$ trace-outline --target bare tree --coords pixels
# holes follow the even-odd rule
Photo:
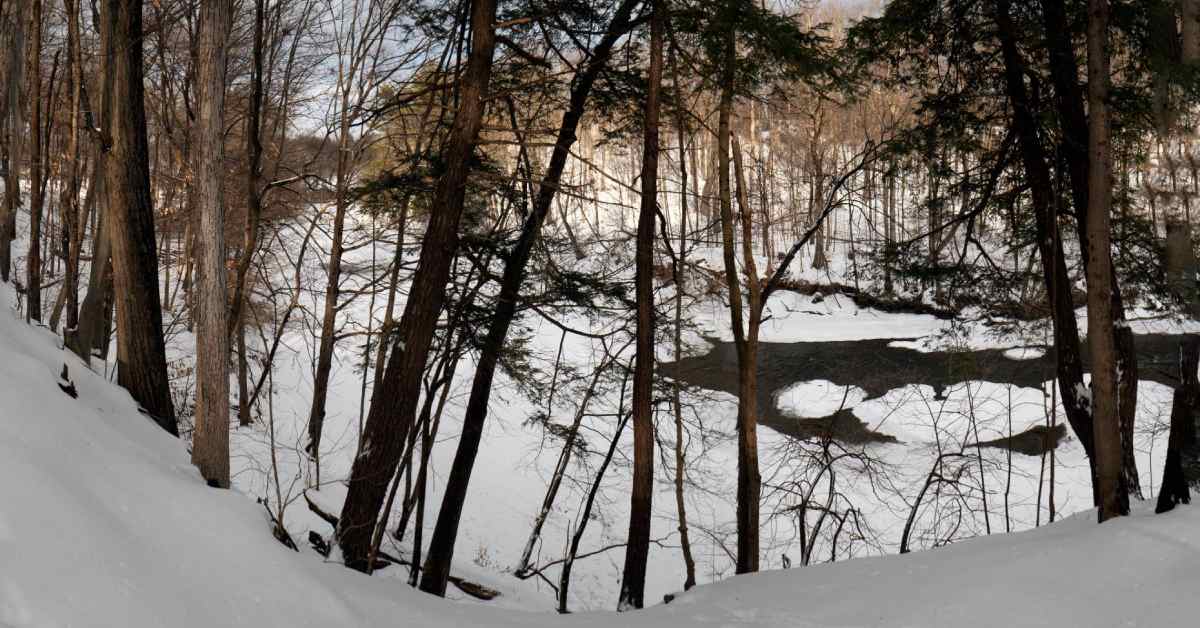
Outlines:
[[[198,241],[198,287],[194,309],[197,315],[196,342],[196,412],[192,459],[210,485],[228,489],[230,483],[229,456],[229,388],[228,361],[230,353],[227,325],[226,280],[224,231],[223,163],[226,49],[232,14],[232,0],[206,0],[201,4],[197,58],[198,116],[195,131],[196,161],[196,207],[200,232],[205,236]]]
[[[29,247],[26,260],[27,291],[26,320],[41,321],[41,238],[42,216],[44,205],[43,162],[42,103],[41,89],[42,78],[41,65],[43,13],[41,0],[31,0],[29,19],[29,50],[26,60],[28,64],[27,78],[29,82],[28,95],[29,118],[30,232]]]
[[[109,143],[104,176],[108,237],[111,244],[118,348],[118,383],[130,391],[135,400],[169,433],[177,434],[176,418],[168,383],[159,291],[153,203],[149,179],[148,148],[144,107],[142,5],[141,0],[105,0],[102,33],[106,75],[111,82],[111,89],[106,90],[104,107],[105,137]]]
[[[663,64],[664,1],[655,0],[652,10],[649,67],[643,126],[644,139],[641,178],[641,202],[637,232],[635,281],[636,297],[636,356],[633,391],[634,461],[632,488],[630,494],[630,521],[618,609],[643,608],[644,602],[645,576],[649,550],[653,491],[654,435],[653,378],[655,358],[653,271],[654,230],[658,205],[658,173],[660,98]]]
[[[1088,54],[1089,162],[1087,222],[1089,241],[1087,275],[1088,297],[1088,335],[1091,352],[1092,404],[1096,459],[1096,479],[1099,496],[1099,521],[1127,514],[1129,509],[1127,487],[1122,480],[1123,455],[1121,426],[1118,414],[1117,349],[1113,334],[1112,296],[1114,279],[1111,267],[1110,220],[1112,193],[1112,172],[1108,102],[1110,75],[1108,52],[1109,0],[1088,0],[1087,48]]]
[[[337,531],[337,537],[346,565],[365,571],[374,530],[390,479],[401,457],[408,431],[413,424],[422,376],[443,302],[446,283],[458,243],[458,229],[465,198],[465,185],[480,127],[490,80],[495,42],[496,0],[473,0],[470,6],[471,47],[460,93],[460,100],[445,152],[444,170],[437,182],[431,205],[440,208],[430,218],[422,245],[420,262],[412,280],[409,297],[400,321],[398,346],[391,352],[381,386],[375,391],[352,470],[347,493]]]

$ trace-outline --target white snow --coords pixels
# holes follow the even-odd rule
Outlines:
[[[617,617],[607,613],[584,613],[563,617],[452,603],[414,592],[395,578],[362,576],[307,552],[294,553],[271,539],[265,510],[237,492],[207,488],[189,462],[182,441],[169,437],[138,412],[127,394],[65,353],[47,331],[28,327],[11,312],[11,289],[3,287],[0,337],[0,495],[0,627],[100,626],[149,627],[402,625],[427,627],[484,626],[535,628],[555,626],[730,626],[1056,626],[1177,625],[1194,610],[1194,592],[1200,585],[1200,511],[1189,506],[1160,517],[1140,511],[1128,519],[1096,526],[1091,511],[1034,531],[969,540],[944,549],[735,577],[682,595],[672,603]],[[80,393],[76,400],[60,392],[55,381],[64,360]]]
[[[777,407],[782,411],[793,416],[805,418],[819,418],[828,416],[842,409],[851,409],[863,401],[868,393],[855,386],[841,386],[826,380],[811,380],[790,385],[777,393],[775,399]]]

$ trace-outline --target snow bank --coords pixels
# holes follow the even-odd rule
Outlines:
[[[390,578],[371,578],[284,548],[271,538],[265,511],[240,493],[207,488],[191,466],[184,446],[140,415],[128,395],[62,351],[47,331],[28,328],[5,306],[0,314],[0,521],[0,626],[119,626],[131,628],[170,626],[363,626],[367,625],[540,627],[613,625],[611,613],[588,613],[562,617],[451,603],[417,593]],[[1192,612],[1192,594],[1200,585],[1200,511],[1186,507],[1166,516],[1143,515],[1097,527],[1086,514],[1033,532],[971,540],[942,550],[753,575],[695,589],[671,603],[621,617],[627,626],[852,626],[1176,625]],[[66,360],[80,396],[75,400],[59,390],[55,378]],[[3,287],[2,302],[11,303],[11,292]]]

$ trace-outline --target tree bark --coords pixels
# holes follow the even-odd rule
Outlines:
[[[29,52],[27,56],[29,89],[27,95],[29,110],[29,135],[30,222],[29,245],[26,260],[26,321],[41,321],[41,225],[44,206],[42,112],[41,89],[42,13],[42,0],[30,0],[30,35]]]
[[[1090,132],[1081,89],[1077,79],[1078,67],[1070,37],[1062,34],[1071,32],[1067,21],[1064,0],[1042,0],[1044,32],[1048,43],[1051,75],[1062,133],[1059,147],[1066,160],[1072,201],[1075,208],[1077,238],[1085,273],[1090,263],[1088,218],[1090,170],[1088,148]],[[1125,321],[1123,298],[1109,251],[1109,260],[1114,340],[1117,350],[1119,420],[1121,424],[1123,447],[1123,479],[1129,489],[1140,496],[1140,485],[1133,448],[1133,438],[1136,416],[1138,384],[1138,368],[1134,335]]]
[[[1069,422],[1085,451],[1094,473],[1095,462],[1091,413],[1084,386],[1077,324],[1070,292],[1071,283],[1066,267],[1052,192],[1053,188],[1044,148],[1039,140],[1035,115],[1024,82],[1024,64],[1013,40],[1014,26],[1011,19],[1009,0],[997,0],[997,22],[1005,73],[1006,89],[1012,112],[1011,125],[1016,135],[1026,176],[1029,181],[1030,195],[1036,219],[1037,241],[1053,326],[1057,384],[1062,393],[1062,403]]]
[[[226,320],[227,316],[224,229],[223,165],[224,105],[226,48],[231,22],[232,0],[203,0],[200,9],[197,58],[198,116],[195,129],[196,167],[196,203],[200,232],[205,234],[198,247],[198,278],[195,308],[196,318],[196,406],[192,461],[210,485],[227,489],[230,483],[229,438],[229,381],[228,364],[230,345]]]
[[[444,299],[445,286],[458,243],[458,230],[471,158],[482,121],[485,100],[490,80],[495,42],[494,24],[496,11],[496,0],[473,0],[471,4],[471,49],[460,93],[460,100],[445,152],[445,168],[436,185],[431,205],[439,209],[431,214],[422,245],[421,257],[399,325],[400,343],[391,351],[381,388],[375,391],[356,458],[352,467],[348,490],[336,533],[346,565],[361,570],[365,569],[375,525],[392,474],[402,454],[407,433],[413,421],[422,375]]]
[[[1180,344],[1180,383],[1174,393],[1170,419],[1170,428],[1167,453],[1155,513],[1162,513],[1171,510],[1179,503],[1190,504],[1190,492],[1188,471],[1194,473],[1197,465],[1196,448],[1196,414],[1200,407],[1200,384],[1197,380],[1197,370],[1200,365],[1200,336],[1188,335]]]
[[[674,319],[673,342],[676,360],[681,359],[683,352],[682,334],[683,314],[683,296],[686,291],[686,271],[688,218],[688,157],[685,142],[687,136],[682,107],[675,108],[679,153],[680,181],[680,219],[677,257],[674,268],[675,293],[674,298]],[[672,404],[674,413],[675,429],[674,461],[675,465],[674,488],[680,538],[680,547],[685,567],[685,592],[696,585],[695,562],[691,549],[684,494],[686,462],[685,457],[683,411],[681,399],[681,382],[674,378],[672,392]],[[677,104],[684,102],[675,55],[675,42],[672,36],[671,61],[672,77]],[[691,151],[691,160],[694,175],[695,151]]]
[[[726,35],[723,50],[717,147],[718,155],[718,183],[724,268],[728,287],[732,326],[738,362],[738,411],[737,416],[738,450],[737,503],[736,509],[737,547],[736,573],[745,573],[758,571],[759,537],[758,522],[760,481],[757,461],[755,432],[756,416],[756,368],[753,342],[744,323],[744,307],[735,250],[732,187],[730,179],[731,125],[736,58],[735,32],[731,26]],[[756,281],[748,268],[748,281]],[[749,247],[749,242],[744,240],[743,248]],[[753,264],[752,256],[744,261]]]
[[[66,0],[65,4],[68,27],[68,53],[71,70],[71,100],[67,155],[69,160],[68,177],[62,196],[61,211],[63,215],[66,261],[62,290],[66,296],[64,305],[66,312],[63,336],[66,346],[73,346],[78,327],[78,270],[84,229],[79,198],[81,183],[81,158],[79,142],[79,131],[82,123],[80,118],[82,106],[82,57],[79,27],[80,9],[79,0]]]
[[[21,152],[20,139],[22,135],[21,90],[23,85],[26,20],[24,15],[11,7],[23,8],[23,4],[10,5],[1,17],[4,35],[0,42],[4,44],[3,57],[3,77],[6,84],[1,87],[0,103],[0,131],[3,135],[5,154],[5,191],[4,202],[0,212],[0,279],[6,282],[10,281],[11,266],[11,245],[15,235],[17,210],[21,204],[18,170],[17,166]]]
[[[105,0],[102,37],[107,77],[113,82],[107,99],[104,118],[107,127],[108,155],[104,171],[108,218],[107,230],[111,246],[118,346],[118,383],[129,390],[135,400],[169,433],[177,435],[176,419],[168,384],[159,292],[153,204],[149,182],[147,137],[144,106],[142,12],[142,0]]]
[[[1200,60],[1200,0],[1180,0],[1182,18],[1181,23],[1182,57],[1184,63],[1193,64]]]
[[[1113,335],[1111,248],[1110,240],[1111,182],[1110,139],[1108,104],[1109,65],[1108,54],[1108,0],[1088,0],[1087,49],[1088,53],[1089,161],[1087,224],[1089,241],[1087,276],[1088,294],[1088,333],[1091,356],[1093,426],[1095,441],[1097,481],[1100,500],[1099,520],[1103,522],[1111,518],[1128,514],[1128,498],[1122,478],[1122,434],[1118,412],[1117,350]]]
[[[657,209],[659,141],[660,96],[663,62],[662,58],[663,44],[664,0],[655,0],[652,10],[649,65],[643,129],[644,138],[641,177],[641,197],[635,256],[636,352],[632,405],[634,437],[633,475],[630,496],[630,517],[618,610],[637,609],[644,606],[646,567],[648,559],[652,510],[654,453],[654,410],[652,397],[655,356],[655,316],[653,282],[653,248]]]

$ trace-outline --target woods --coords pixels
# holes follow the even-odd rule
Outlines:
[[[1200,0],[1037,0],[754,3],[747,0],[465,0],[448,4],[390,0],[0,1],[0,272],[26,325],[48,329],[62,350],[61,390],[96,396],[69,376],[87,370],[116,382],[151,421],[182,442],[204,483],[258,499],[276,541],[368,574],[396,574],[423,593],[493,599],[498,579],[558,610],[641,609],[699,584],[764,570],[939,547],[975,536],[1026,529],[1093,507],[1099,522],[1189,503],[1197,478],[1195,203],[1200,194]]]

